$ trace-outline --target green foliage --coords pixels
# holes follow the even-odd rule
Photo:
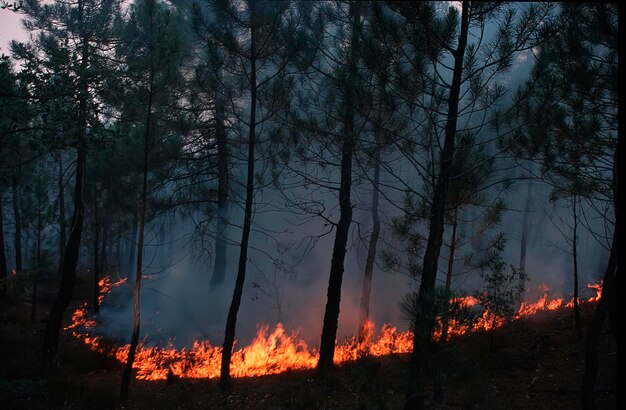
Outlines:
[[[452,222],[452,215],[467,206],[482,206],[488,199],[485,188],[494,177],[494,168],[495,158],[487,153],[485,144],[477,144],[476,135],[468,132],[456,134],[456,140],[447,199],[448,207],[447,217],[449,222]],[[496,203],[488,208],[489,212],[498,212],[490,209],[498,204]]]
[[[543,178],[554,186],[553,199],[570,197],[577,194],[593,201],[612,201],[612,165],[617,136],[617,69],[618,65],[617,48],[617,7],[612,4],[587,4],[576,7],[570,4],[563,4],[556,30],[551,31],[543,44],[534,51],[536,60],[529,79],[517,92],[507,113],[498,113],[493,119],[497,131],[509,130],[508,136],[501,139],[501,145],[520,158],[530,159],[540,164]]]
[[[13,71],[11,60],[0,60],[0,163],[4,166],[0,167],[0,186],[9,184],[7,179],[24,160],[38,150],[38,145],[34,139],[32,133],[27,132],[29,125],[31,112],[27,100],[27,91],[20,81],[20,76]]]
[[[525,272],[518,269],[511,265],[507,270],[507,265],[503,259],[502,255],[506,242],[503,234],[499,234],[492,238],[483,257],[476,263],[476,268],[480,269],[480,276],[483,280],[483,291],[476,292],[475,296],[480,302],[483,307],[491,313],[493,321],[499,318],[511,319],[514,315],[516,306],[524,289],[523,282],[528,279]]]

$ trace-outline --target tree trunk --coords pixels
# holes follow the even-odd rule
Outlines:
[[[216,227],[215,256],[215,262],[214,269],[210,284],[210,289],[214,290],[222,285],[225,279],[225,273],[227,257],[227,236],[229,213],[229,168],[228,145],[225,124],[225,102],[222,98],[218,98],[215,104],[215,118],[216,126],[218,178],[217,218]]]
[[[81,54],[81,72],[83,76],[80,79],[79,116],[76,169],[76,181],[74,197],[74,210],[71,229],[64,256],[61,283],[57,297],[52,307],[48,318],[44,338],[43,357],[45,365],[51,365],[57,354],[58,348],[58,338],[64,313],[72,298],[76,275],[76,268],[79,257],[81,239],[85,208],[83,197],[84,193],[86,158],[86,142],[88,85],[84,74],[87,70],[88,64],[89,40],[85,34],[83,20],[84,4],[82,0],[78,2],[78,20],[81,26],[81,37],[82,41]]]
[[[34,272],[33,283],[32,299],[31,310],[31,324],[35,323],[37,314],[37,304],[38,292],[38,288],[40,277],[40,272],[39,268]]]
[[[132,372],[132,368],[138,344],[140,331],[140,293],[142,274],[143,253],[144,231],[145,226],[147,202],[148,164],[150,146],[149,141],[152,128],[152,110],[154,95],[154,70],[151,68],[148,102],[148,109],[145,127],[144,144],[143,169],[143,177],[139,221],[139,231],[137,245],[137,258],[135,274],[135,282],[133,296],[133,330],[128,354],[124,370],[120,392],[120,400],[127,400],[129,392],[128,393]]]
[[[578,229],[577,200],[575,196],[572,203],[573,209],[573,227],[572,246],[573,268],[574,289],[573,294],[575,325],[577,335],[580,340],[584,338],[583,331],[582,322],[579,304],[579,280],[577,254],[577,227]]]
[[[586,333],[584,346],[585,364],[581,390],[581,398],[583,410],[591,410],[595,409],[594,389],[598,371],[598,357],[597,353],[598,345],[598,341],[610,303],[610,299],[614,291],[614,282],[616,279],[618,266],[617,241],[614,236],[610,256],[607,268],[604,275],[602,287],[602,294]],[[614,235],[618,233],[616,224]],[[617,339],[617,332],[615,336]]]
[[[358,25],[360,21],[360,4],[353,2],[350,6],[350,14],[352,21],[350,68],[345,88],[344,137],[342,145],[341,172],[339,191],[340,219],[336,227],[336,233],[332,255],[326,305],[325,309],[317,370],[323,373],[333,368],[333,362],[340,309],[341,291],[347,242],[352,218],[351,190],[352,176],[352,162],[355,138],[354,119],[355,114],[354,103],[354,91],[357,72],[358,44]]]
[[[370,317],[370,301],[372,285],[372,278],[376,254],[377,244],[380,232],[380,219],[378,211],[379,199],[380,162],[381,150],[380,146],[376,146],[373,182],[372,203],[371,214],[373,224],[369,244],[363,281],[360,309],[360,318],[359,341],[363,342],[365,338],[366,323]]]
[[[618,186],[618,160],[623,152],[623,141],[618,134],[616,150],[614,154],[613,171],[613,198],[615,214],[615,221],[613,238],[610,257],[603,279],[602,294],[596,310],[585,335],[585,367],[581,389],[581,403],[584,410],[595,410],[594,390],[598,367],[598,359],[597,355],[598,341],[605,317],[608,313],[612,332],[616,342],[616,385],[619,391],[619,363],[622,340],[619,335],[617,311],[618,303],[617,297],[619,276],[619,255],[622,241],[621,224],[622,219]],[[619,403],[620,394],[616,394],[616,408],[620,408]]]
[[[108,260],[107,256],[108,238],[108,225],[104,224],[102,227],[102,236],[100,254],[100,272],[104,272],[106,274],[108,271]],[[106,208],[105,211],[106,213]]]
[[[159,222],[160,226],[158,234],[159,238],[159,243],[155,248],[155,252],[158,256],[158,263],[161,268],[165,267],[167,265],[166,254],[164,251],[164,248],[166,240],[166,222]]]
[[[65,206],[65,197],[64,186],[63,173],[62,156],[60,153],[58,158],[59,162],[58,173],[59,197],[59,227],[60,231],[59,252],[59,274],[62,274],[62,269],[64,257],[65,249],[67,242],[66,224],[65,217],[66,213]]]
[[[33,279],[33,289],[32,293],[31,314],[31,323],[35,323],[36,319],[37,303],[37,297],[40,274],[41,264],[41,245],[42,239],[41,237],[43,228],[42,225],[42,214],[41,216],[42,208],[42,204],[41,195],[38,191],[38,195],[37,224],[37,237],[36,264],[36,268]]]
[[[15,247],[15,269],[17,273],[23,270],[22,260],[21,221],[20,215],[19,202],[17,188],[19,183],[17,175],[13,174],[12,177],[12,189],[13,207],[15,226],[14,249]]]
[[[94,223],[94,231],[93,254],[94,262],[93,269],[94,273],[93,288],[93,308],[94,314],[99,315],[99,300],[100,290],[99,285],[100,275],[99,256],[98,258],[99,250],[99,231],[98,198],[97,188],[94,184],[94,197],[93,201]]]
[[[133,218],[132,236],[129,242],[130,243],[129,252],[129,258],[127,267],[128,277],[129,281],[132,278],[133,267],[135,263],[135,258],[136,242],[138,231],[138,225],[139,221],[137,207],[134,207]]]
[[[527,247],[528,238],[530,230],[530,219],[531,205],[532,185],[530,179],[527,183],[527,194],[526,203],[523,221],[522,234],[520,246],[520,252],[519,269],[521,273],[525,274]],[[519,280],[519,285],[522,290],[526,289],[525,288],[525,284],[526,280],[525,275],[522,275]]]
[[[231,389],[230,364],[235,335],[237,316],[241,301],[242,294],[245,281],[249,238],[252,220],[252,210],[254,190],[255,144],[256,120],[257,88],[257,75],[255,43],[255,8],[254,3],[250,3],[251,39],[251,55],[250,87],[251,95],[248,146],[246,194],[244,220],[238,265],[238,270],[232,299],[227,318],[222,354],[220,378],[220,386],[223,391]]]
[[[461,24],[457,49],[454,54],[454,66],[448,101],[448,105],[443,150],[439,167],[439,176],[435,189],[430,212],[430,222],[428,239],[423,261],[422,276],[418,296],[418,303],[424,304],[427,299],[425,296],[434,290],[444,230],[444,219],[446,208],[446,199],[455,145],[459,101],[464,57],[467,41],[469,22],[468,0],[464,0],[462,5]],[[424,349],[432,342],[432,326],[427,318],[416,315],[414,325],[413,351],[411,358],[411,366],[414,376],[419,380],[427,355]],[[429,311],[428,307],[422,306],[421,312]]]
[[[121,267],[121,235],[118,233],[116,240],[115,253],[116,258],[116,262],[115,265],[118,273]]]
[[[458,221],[458,206],[454,210],[449,256],[447,271],[446,277],[445,288],[446,295],[450,295],[451,289],[451,283],[453,271],[454,261],[456,246],[456,236]],[[442,321],[442,333],[440,341],[444,343],[447,341],[448,333],[448,318],[445,314]]]
[[[8,273],[6,254],[5,250],[4,235],[4,224],[2,188],[0,185],[0,281],[3,283],[0,287],[0,304],[4,303],[6,299],[7,293],[6,281]]]
[[[75,208],[73,213],[71,230],[64,255],[61,282],[57,297],[51,309],[47,322],[44,340],[44,360],[45,364],[51,364],[57,355],[58,345],[58,337],[64,313],[71,300],[76,277],[76,268],[79,256],[81,238],[85,207],[83,199],[84,189],[84,179],[86,158],[85,137],[85,131],[83,126],[81,130],[80,146],[77,150],[76,175],[76,183],[74,197]],[[86,110],[86,102],[82,102],[80,107]],[[86,120],[83,113],[80,120]]]

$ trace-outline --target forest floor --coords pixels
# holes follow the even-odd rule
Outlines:
[[[314,371],[294,371],[278,375],[233,380],[233,390],[228,393],[221,392],[216,380],[132,381],[129,401],[120,404],[118,397],[123,365],[115,360],[93,351],[64,331],[60,341],[60,367],[54,376],[45,378],[40,363],[40,354],[45,315],[53,302],[54,282],[43,280],[39,290],[38,307],[35,323],[31,325],[31,306],[27,286],[10,288],[10,302],[0,310],[0,409],[34,409],[55,408],[78,409],[245,409],[402,409],[407,385],[408,355],[395,355],[378,358],[367,358],[345,365],[323,378],[318,377]],[[425,409],[580,409],[579,392],[584,366],[582,344],[575,335],[572,310],[563,309],[558,311],[541,313],[530,318],[513,322],[490,334],[473,334],[456,338],[440,349],[436,360],[441,375],[445,404],[434,405],[432,385],[426,386]],[[614,409],[616,394],[616,353],[614,340],[606,323],[599,344],[599,371],[596,386],[596,400],[599,409]],[[79,275],[75,298],[77,306],[81,299],[86,300],[91,288],[87,275]],[[587,303],[583,310],[584,324],[589,322],[595,306]]]

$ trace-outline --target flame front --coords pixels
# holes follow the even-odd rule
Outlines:
[[[291,370],[315,368],[318,358],[318,351],[309,348],[305,341],[299,338],[297,332],[287,333],[280,322],[270,333],[268,325],[260,326],[252,343],[233,352],[231,364],[231,377],[246,377],[276,374]],[[195,341],[191,348],[176,349],[170,340],[166,347],[152,347],[139,343],[134,364],[138,379],[151,380],[165,379],[172,376],[183,378],[218,378],[220,373],[222,348],[212,345],[207,341]],[[376,335],[374,322],[368,321],[363,327],[360,340],[352,338],[336,346],[334,362],[339,364],[354,360],[365,355],[378,356],[412,352],[413,334],[409,331],[399,331],[392,325],[384,324]],[[87,303],[74,311],[71,324],[64,330],[72,330],[72,335],[82,341],[93,350],[112,355],[120,362],[125,363],[129,350],[129,344],[113,348],[99,336],[91,337],[90,332],[96,325],[96,321],[87,314]],[[486,331],[503,326],[506,320],[486,310],[471,324],[448,320],[448,339],[472,332]],[[573,299],[567,302],[561,298],[549,299],[547,286],[542,285],[543,295],[534,303],[522,302],[516,314],[515,319],[533,315],[540,311],[549,311],[573,306]],[[125,283],[125,278],[113,284],[107,276],[100,281],[102,299],[115,287]],[[473,308],[480,304],[472,295],[454,300],[464,307]],[[580,301],[593,302],[599,300],[602,290],[601,284],[588,284],[588,288],[595,291],[595,295]],[[433,336],[437,341],[441,338],[440,326]]]

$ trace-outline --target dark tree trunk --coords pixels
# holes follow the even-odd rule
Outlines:
[[[350,196],[353,147],[352,142],[346,140],[342,149],[341,178],[339,197],[341,216],[336,228],[336,234],[333,249],[327,297],[320,347],[320,354],[317,369],[323,372],[333,368],[333,361],[340,306],[341,289],[347,243],[352,214],[352,209]]]
[[[210,289],[214,290],[222,285],[225,279],[225,275],[227,256],[227,234],[229,219],[229,162],[228,145],[225,124],[225,103],[222,98],[218,98],[215,104],[215,113],[218,166],[218,185],[216,235],[215,248],[215,262],[214,269],[210,284]]]
[[[527,183],[527,194],[526,203],[523,221],[522,234],[520,246],[520,253],[519,268],[520,272],[525,274],[526,261],[527,249],[528,238],[530,230],[530,219],[531,205],[532,185],[530,179]],[[525,275],[521,275],[519,285],[522,290],[525,289],[525,284],[526,280]]]
[[[58,158],[59,162],[58,174],[59,196],[59,226],[60,230],[59,253],[59,274],[62,274],[62,269],[64,257],[65,249],[67,243],[66,222],[65,217],[66,213],[65,206],[65,190],[63,175],[62,155],[60,153]]]
[[[63,315],[71,300],[76,278],[76,268],[79,257],[81,239],[85,208],[84,199],[86,156],[87,103],[88,89],[87,79],[83,76],[80,80],[79,115],[76,170],[76,180],[74,196],[74,210],[71,229],[64,256],[61,283],[57,297],[52,307],[48,318],[44,338],[43,357],[45,365],[51,365],[56,356],[58,349],[58,338],[62,323]],[[78,2],[78,20],[81,26],[82,45],[81,50],[81,72],[86,73],[88,65],[89,41],[84,32],[83,18],[84,6],[83,1]]]
[[[373,271],[374,267],[378,240],[380,232],[380,219],[378,210],[379,200],[380,160],[381,152],[380,145],[376,147],[373,181],[372,204],[371,214],[373,224],[369,244],[363,281],[360,309],[360,317],[359,342],[364,341],[365,336],[365,327],[366,323],[370,318],[370,299],[371,295]]]
[[[613,295],[618,265],[618,257],[617,240],[614,236],[609,260],[607,268],[604,275],[602,287],[602,295],[586,332],[584,345],[585,363],[581,392],[582,407],[586,410],[592,410],[596,408],[594,394],[594,389],[598,371],[598,340],[611,302],[610,299]],[[614,235],[616,235],[617,231],[617,225],[616,223]],[[615,336],[617,339],[617,332]]]
[[[121,267],[121,235],[118,234],[116,239],[115,252],[115,257],[116,261],[115,265],[118,271],[118,273]]]
[[[618,134],[616,150],[614,154],[613,173],[613,197],[615,216],[614,232],[609,261],[603,279],[601,298],[585,335],[585,367],[581,389],[581,403],[584,410],[591,410],[595,409],[594,389],[598,370],[598,340],[605,318],[608,313],[612,332],[616,342],[616,383],[620,383],[619,373],[620,357],[622,349],[619,326],[617,310],[618,303],[619,261],[619,253],[621,249],[622,240],[621,223],[622,219],[618,186],[618,160],[623,153],[623,141]],[[616,408],[620,408],[619,403],[620,393],[616,397]]]
[[[135,265],[135,258],[136,242],[138,231],[138,226],[139,222],[137,206],[136,208],[135,206],[133,214],[133,219],[132,236],[129,242],[130,243],[129,252],[129,258],[127,267],[128,277],[129,281],[132,277],[132,273]]]
[[[220,380],[220,386],[223,391],[231,389],[230,365],[235,335],[237,317],[245,281],[249,238],[252,220],[252,209],[254,197],[255,142],[257,91],[257,75],[255,43],[255,7],[250,2],[251,40],[251,53],[250,87],[251,95],[248,146],[246,195],[243,227],[237,276],[231,304],[228,313],[222,353]]]
[[[37,226],[37,239],[36,262],[36,268],[33,279],[33,289],[32,293],[31,314],[31,323],[35,323],[36,319],[37,305],[37,297],[41,266],[41,249],[42,237],[41,237],[43,228],[42,223],[42,202],[41,195],[42,194],[38,193]]]
[[[578,229],[577,201],[575,197],[572,203],[573,207],[573,227],[572,246],[573,268],[574,289],[573,294],[574,313],[575,321],[575,326],[578,338],[582,340],[584,336],[581,316],[579,304],[579,276],[578,271],[577,248],[577,227]]]
[[[459,101],[464,59],[469,26],[468,1],[463,1],[458,45],[454,55],[454,66],[451,86],[448,98],[448,105],[443,150],[439,167],[439,177],[436,184],[430,212],[430,222],[428,240],[424,255],[421,281],[418,296],[418,303],[422,304],[427,298],[425,296],[434,290],[444,230],[444,219],[446,208],[446,200],[455,145]],[[428,319],[416,315],[414,325],[414,331],[413,349],[411,360],[412,373],[419,379],[427,355],[424,348],[431,343],[433,328]],[[429,311],[428,307],[423,306],[421,312]]]
[[[5,250],[4,235],[4,222],[3,207],[2,188],[0,185],[0,281],[2,281],[2,285],[0,287],[0,304],[4,303],[6,299],[7,293],[6,281],[8,273],[6,254]]]
[[[100,293],[99,282],[100,278],[99,253],[99,231],[98,198],[97,186],[94,186],[94,200],[93,204],[94,220],[94,231],[93,254],[94,262],[93,269],[94,273],[93,286],[93,309],[95,315],[99,314],[99,299]]]
[[[31,310],[31,323],[35,323],[37,314],[37,307],[38,289],[40,277],[40,270],[38,269],[34,272],[33,283],[32,299]]]
[[[135,282],[133,296],[133,330],[128,354],[123,374],[120,392],[120,399],[125,400],[128,398],[130,382],[132,374],[132,369],[139,340],[140,328],[140,294],[142,274],[144,234],[146,215],[147,202],[148,164],[150,145],[150,136],[153,128],[152,119],[152,110],[154,95],[154,71],[151,69],[146,123],[145,124],[143,167],[143,175],[139,221],[139,231],[137,245],[137,258],[135,274]]]
[[[454,261],[456,246],[456,236],[458,221],[458,206],[454,210],[452,225],[452,229],[450,247],[449,258],[448,262],[445,286],[446,295],[449,295],[451,291],[451,282],[453,273]],[[440,341],[445,343],[447,339],[448,335],[448,319],[446,314],[442,321],[442,333]]]
[[[166,223],[161,221],[159,232],[159,243],[155,250],[158,255],[158,262],[162,269],[166,264],[166,254],[163,250],[166,240],[166,227],[165,229]]]
[[[71,229],[64,256],[60,288],[56,299],[52,307],[48,318],[45,332],[43,357],[46,364],[51,364],[57,355],[58,345],[58,338],[64,313],[72,298],[76,275],[76,267],[78,262],[85,208],[83,199],[84,189],[86,155],[85,140],[85,128],[81,127],[80,145],[77,151],[76,174],[76,183],[74,197],[74,210]],[[86,118],[81,112],[81,123],[85,125]],[[86,108],[86,101],[81,101],[81,110]]]
[[[22,261],[22,254],[21,227],[22,229],[21,223],[18,194],[17,190],[19,182],[17,175],[14,174],[12,177],[12,189],[13,207],[15,226],[14,249],[15,247],[15,260],[16,272],[20,272],[23,268]]]
[[[102,236],[100,254],[100,272],[104,272],[106,274],[108,270],[108,260],[107,256],[108,240],[108,225],[104,224],[102,227]]]
[[[355,114],[354,101],[354,90],[357,71],[356,67],[358,54],[357,46],[358,42],[358,25],[360,21],[360,5],[354,2],[349,5],[352,22],[351,49],[348,78],[345,88],[344,101],[345,106],[344,119],[344,139],[342,144],[341,173],[339,191],[340,218],[336,228],[336,234],[333,249],[327,294],[327,301],[325,309],[317,370],[323,373],[333,368],[333,362],[340,309],[341,291],[347,242],[352,218],[351,190],[352,176],[352,164],[355,136],[354,118]]]

